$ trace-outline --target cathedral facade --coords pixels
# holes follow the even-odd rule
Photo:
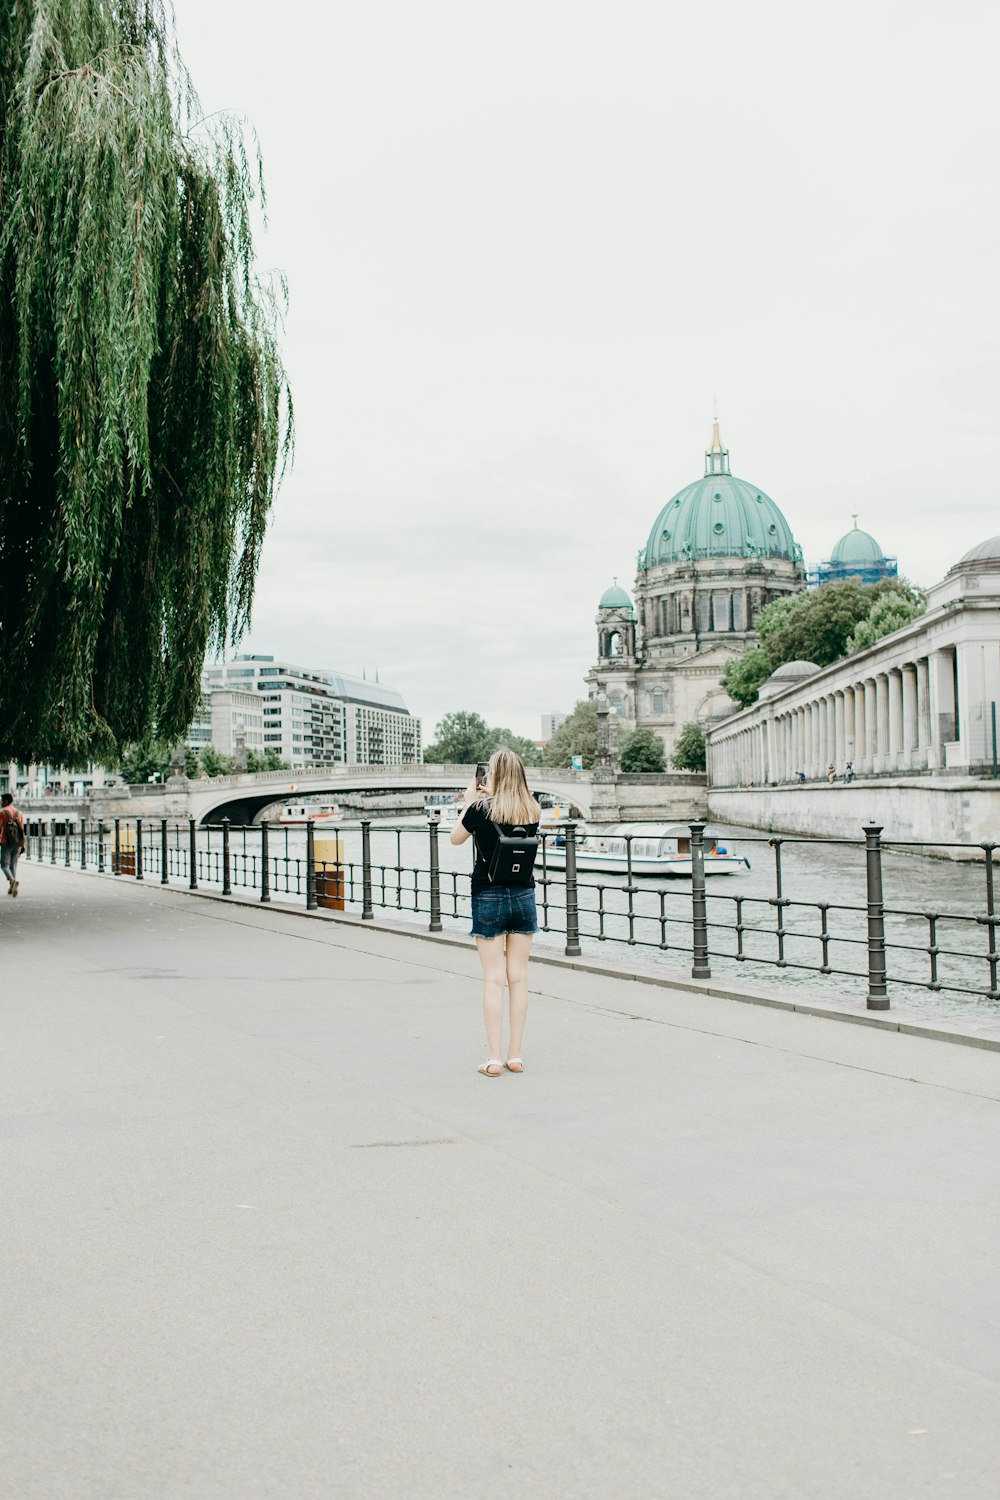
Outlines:
[[[597,611],[598,660],[586,678],[592,698],[604,691],[620,732],[647,726],[662,740],[668,761],[681,728],[689,721],[706,722],[736,709],[719,682],[728,663],[757,641],[754,626],[763,607],[807,586],[802,554],[779,507],[760,487],[731,475],[729,452],[722,444],[716,420],[702,478],[682,489],[663,506],[637,559],[634,603],[617,582],[603,594]]]

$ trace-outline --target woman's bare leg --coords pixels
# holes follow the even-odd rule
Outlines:
[[[509,1057],[520,1057],[526,1019],[528,996],[527,979],[528,965],[532,943],[532,934],[509,933],[507,937],[506,950],[506,975],[509,998]]]
[[[477,938],[477,946],[482,967],[484,984],[483,1009],[490,1059],[501,1059],[502,1053],[503,994],[505,981],[504,937],[500,936],[493,939]]]

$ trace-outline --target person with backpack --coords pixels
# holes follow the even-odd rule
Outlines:
[[[7,791],[0,798],[0,866],[9,883],[8,894],[13,897],[18,896],[19,884],[16,874],[18,860],[25,847],[26,839],[24,819],[22,815],[13,805],[13,795]]]
[[[538,930],[533,873],[541,809],[529,790],[523,762],[509,749],[497,749],[486,767],[480,767],[465,793],[464,808],[449,837],[455,846],[474,838],[475,858],[472,876],[472,926],[483,971],[483,1008],[489,1056],[477,1070],[486,1077],[500,1077],[505,1066],[512,1074],[524,1071],[521,1050],[527,1010],[527,973],[533,934]],[[507,1060],[502,1061],[503,997],[505,982],[508,991],[509,1043]]]

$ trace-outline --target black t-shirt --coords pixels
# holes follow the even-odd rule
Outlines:
[[[471,803],[466,809],[460,820],[464,826],[473,836],[475,848],[475,859],[472,877],[472,893],[477,894],[484,890],[494,888],[488,877],[489,866],[499,838],[498,829],[509,835],[515,827],[526,827],[526,824],[495,824],[478,803]],[[529,872],[526,876],[509,881],[508,885],[520,888],[534,888],[533,873]]]

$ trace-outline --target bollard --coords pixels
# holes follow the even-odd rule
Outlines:
[[[306,825],[306,910],[314,910],[317,904],[315,870],[315,827],[313,821],[309,820]]]
[[[195,820],[192,816],[189,820],[189,889],[194,890],[198,889],[197,860],[197,836]]]
[[[87,867],[86,836],[86,819],[81,817],[80,830],[81,850],[80,869],[86,871]]]
[[[568,822],[565,826],[566,942],[564,951],[566,956],[579,956],[582,950],[580,944],[578,891],[575,840],[577,825],[573,822]]]
[[[116,876],[121,875],[121,850],[120,827],[120,820],[115,817],[114,824],[114,842],[112,862],[112,873]]]
[[[144,877],[143,872],[142,820],[141,818],[136,818],[135,872],[136,879],[141,881]]]
[[[439,820],[432,817],[429,822],[429,870],[430,890],[429,895],[430,911],[429,932],[442,932],[441,912],[439,847],[438,843],[439,827]]]
[[[707,913],[704,856],[704,823],[691,824],[692,902],[692,924],[693,954],[692,977],[711,978],[711,970],[709,965]]]
[[[868,976],[869,990],[866,1000],[867,1008],[873,1010],[888,1010],[890,1006],[887,990],[886,955],[881,854],[881,839],[882,825],[863,825],[866,841],[867,929],[868,937]]]
[[[222,895],[231,895],[230,850],[230,821],[227,817],[222,820],[222,828],[223,844],[222,848],[223,870]]]
[[[317,906],[342,911],[345,907],[343,869],[343,842],[338,836],[326,836],[314,842],[314,863]]]
[[[361,824],[362,838],[362,873],[363,901],[362,920],[373,920],[371,860],[370,834],[371,826],[371,820],[362,820]]]
[[[270,886],[269,861],[269,829],[266,821],[260,824],[261,834],[261,889],[260,900],[265,903],[271,901]]]

